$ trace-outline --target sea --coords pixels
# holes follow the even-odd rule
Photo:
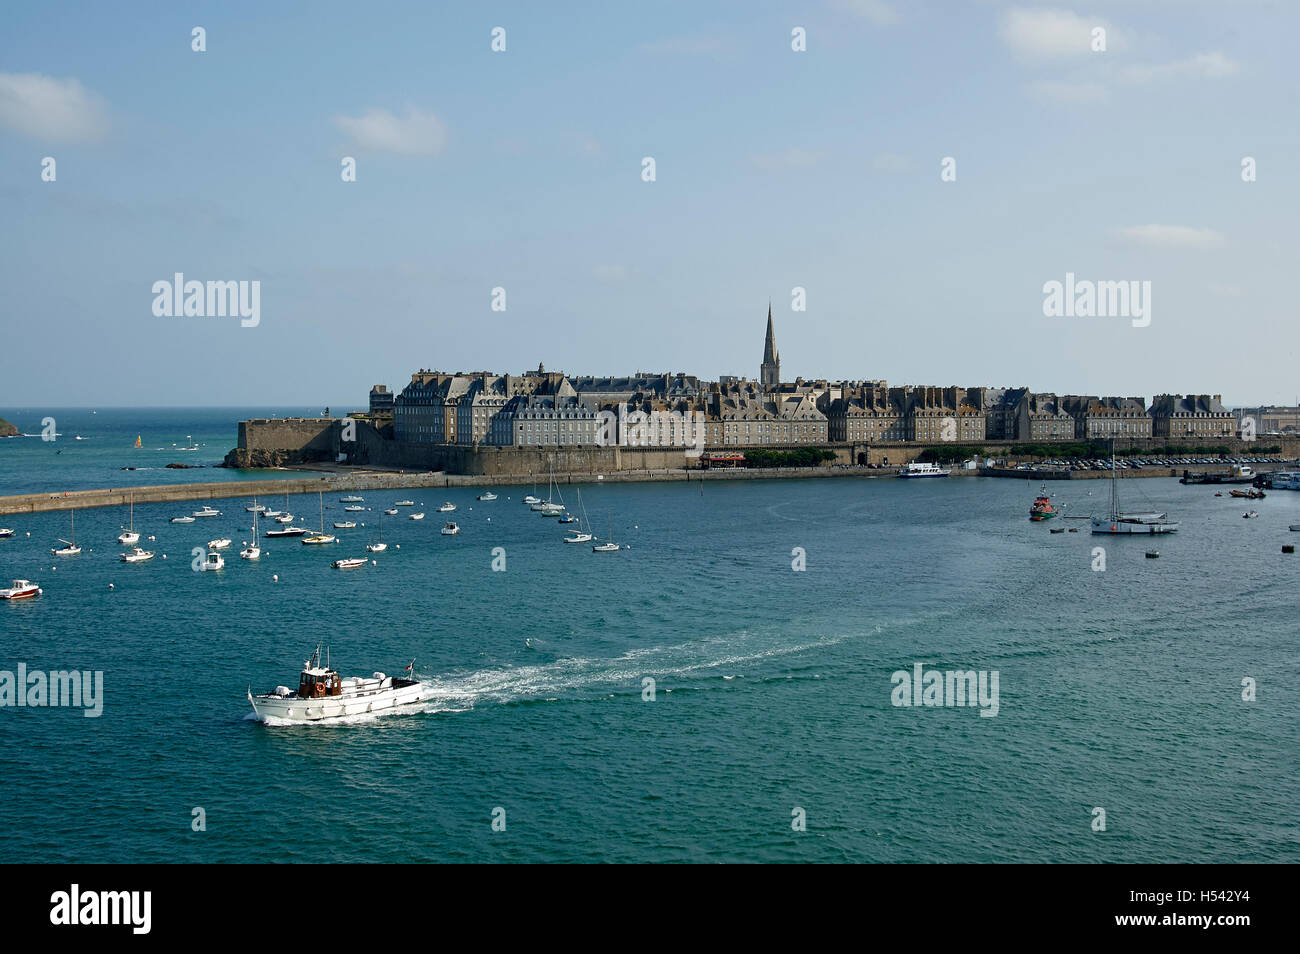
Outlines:
[[[1092,537],[1082,517],[1109,506],[1106,480],[1049,483],[1061,519],[1030,523],[1037,483],[972,477],[925,480],[851,478],[560,485],[564,503],[624,548],[610,554],[563,542],[566,528],[521,504],[530,487],[501,487],[489,503],[473,488],[367,492],[358,527],[327,548],[265,539],[260,562],[240,561],[236,550],[252,535],[245,500],[219,501],[222,517],[173,526],[179,504],[137,505],[133,520],[156,560],[132,566],[118,561],[124,507],[77,512],[78,557],[54,558],[49,549],[70,532],[68,513],[0,517],[16,536],[0,541],[0,575],[38,581],[42,597],[0,605],[0,670],[102,672],[102,713],[69,706],[0,708],[0,862],[1300,862],[1300,701],[1295,596],[1300,557],[1280,550],[1300,537],[1300,493],[1275,492],[1249,505],[1165,478],[1121,481],[1120,495],[1132,509],[1166,509],[1182,529],[1157,539]],[[229,474],[222,471],[120,471],[139,432],[154,466],[185,440],[194,462],[213,463],[232,445],[238,412],[173,410],[68,414],[54,457],[32,437],[0,442],[3,493]],[[268,726],[255,720],[245,693],[289,685],[318,644],[343,676],[399,672],[411,661],[431,700],[405,712],[314,725]],[[928,705],[899,686],[920,670],[979,672],[996,704]],[[308,527],[344,519],[338,498],[292,495],[287,506]],[[217,535],[235,540],[222,572],[195,572],[192,555]],[[330,568],[381,536],[390,548],[357,571]],[[453,502],[460,535],[440,535],[442,502]],[[407,496],[426,519],[381,512]]]

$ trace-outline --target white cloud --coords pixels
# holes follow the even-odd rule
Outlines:
[[[359,117],[336,116],[333,121],[359,147],[376,152],[407,156],[432,156],[440,154],[445,147],[447,138],[444,124],[434,115],[408,106],[405,117],[399,117],[386,110],[372,109]]]
[[[1134,84],[1144,84],[1149,82],[1167,79],[1190,78],[1221,78],[1235,74],[1239,68],[1237,64],[1218,51],[1213,51],[1194,55],[1185,59],[1162,64],[1128,66],[1121,70],[1119,76],[1123,82]]]
[[[1224,246],[1226,239],[1224,234],[1212,229],[1182,226],[1150,224],[1149,225],[1126,227],[1119,230],[1126,239],[1134,243],[1154,247],[1179,248],[1211,248]]]
[[[787,149],[774,152],[750,155],[751,161],[759,168],[767,171],[796,168],[806,168],[817,164],[825,157],[822,152],[795,147]]]
[[[1106,29],[1107,51],[1114,51],[1114,30],[1106,20],[1099,18],[1085,18],[1067,10],[1011,8],[1003,14],[1000,30],[1001,39],[1016,54],[1025,60],[1046,61],[1097,55],[1092,49],[1092,30],[1100,26]]]
[[[107,106],[98,95],[84,87],[74,78],[59,79],[35,73],[22,74],[0,73],[0,126],[34,139],[64,143],[94,142],[102,139],[108,128]]]
[[[899,16],[892,6],[884,0],[835,0],[834,5],[839,10],[869,21],[878,26],[887,26],[899,22]]]
[[[1067,81],[1044,81],[1035,81],[1029,85],[1029,91],[1032,96],[1045,102],[1077,105],[1104,102],[1109,97],[1104,84],[1088,81],[1073,82]]]

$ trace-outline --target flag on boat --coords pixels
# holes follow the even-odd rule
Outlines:
[[[413,660],[412,663],[407,666],[403,671],[405,672],[409,672],[413,671]]]

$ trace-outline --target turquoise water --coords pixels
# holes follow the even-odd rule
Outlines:
[[[322,408],[204,408],[150,409],[18,408],[0,407],[0,416],[16,426],[23,436],[0,440],[0,496],[25,493],[197,482],[209,482],[289,476],[299,477],[303,474],[279,471],[242,471],[218,467],[227,452],[238,444],[237,421],[255,417],[320,416]],[[41,439],[49,430],[42,422],[52,417],[54,441]],[[196,469],[166,469],[169,463],[184,463]],[[142,447],[133,447],[138,435]]]
[[[501,488],[499,501],[478,503],[473,489],[366,492],[366,523],[329,548],[266,540],[259,565],[238,560],[247,502],[226,501],[223,517],[182,527],[166,523],[178,505],[139,505],[135,524],[168,559],[131,567],[117,562],[120,511],[79,512],[77,539],[95,551],[51,563],[48,547],[69,528],[66,513],[3,518],[19,535],[0,542],[0,574],[39,581],[41,599],[0,606],[0,668],[104,670],[106,705],[97,720],[68,709],[0,708],[0,861],[1012,861],[1113,862],[1300,861],[1295,588],[1299,557],[1279,553],[1300,517],[1300,494],[1272,493],[1243,521],[1244,505],[1163,479],[1126,482],[1126,500],[1170,510],[1183,529],[1157,541],[1161,558],[1143,559],[1150,542],[1056,533],[1026,519],[1037,485],[980,478],[921,481],[846,479],[588,486],[582,496],[598,534],[608,525],[630,549],[609,555],[562,543],[563,528],[520,505],[527,488]],[[289,684],[318,640],[344,675],[399,671],[409,660],[438,693],[421,711],[341,724],[272,728],[251,721],[244,689]],[[999,714],[983,719],[976,708],[894,708],[890,673],[916,664],[1000,672]],[[406,495],[421,503],[427,519],[385,518],[378,565],[341,573],[329,561],[363,553],[381,508]],[[220,534],[236,540],[222,573],[193,573],[189,550]],[[1105,481],[1071,481],[1051,488],[1073,513],[1107,500]],[[439,536],[441,500],[458,504],[459,537]],[[292,497],[292,512],[318,522],[317,498]],[[1258,680],[1258,701],[1241,701],[1242,678]],[[1091,831],[1094,807],[1106,809],[1107,831]],[[791,570],[793,547],[805,548],[807,571]],[[205,809],[207,831],[190,830],[193,808]],[[1091,570],[1095,545],[1106,547],[1106,570]],[[506,571],[492,571],[493,547],[505,548]],[[806,811],[807,832],[792,831],[793,809]],[[644,677],[657,680],[655,701],[642,701]],[[506,831],[492,831],[495,807],[505,809]],[[344,518],[335,496],[325,521]]]

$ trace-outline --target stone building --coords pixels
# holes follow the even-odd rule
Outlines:
[[[770,302],[769,309],[763,358],[760,368],[759,382],[763,390],[774,390],[780,385],[780,358],[775,346],[773,320]]]
[[[1107,397],[1068,395],[1061,399],[1061,405],[1075,420],[1074,438],[1084,440],[1107,440],[1113,438],[1148,438],[1152,436],[1151,418],[1147,410],[1144,397]]]
[[[1151,417],[1152,436],[1160,438],[1224,438],[1234,436],[1237,426],[1237,416],[1222,405],[1220,395],[1190,394],[1185,396],[1164,394],[1156,396],[1153,400],[1150,413]]]

